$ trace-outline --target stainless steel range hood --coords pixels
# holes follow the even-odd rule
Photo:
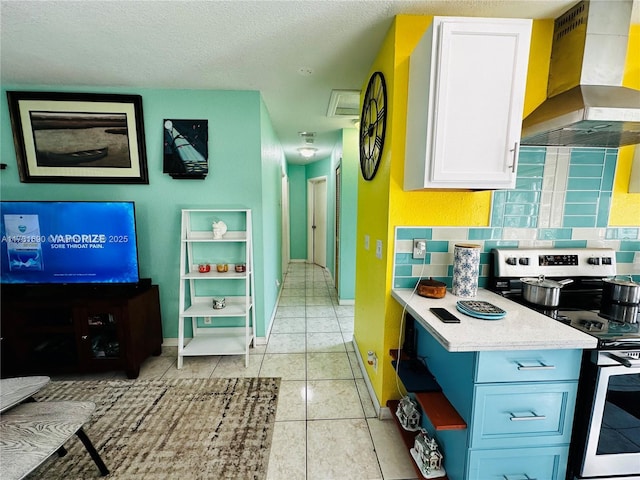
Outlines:
[[[523,121],[521,145],[611,147],[616,147],[640,143],[640,91],[622,86],[631,16],[632,0],[583,0],[556,20],[552,48],[547,99]]]

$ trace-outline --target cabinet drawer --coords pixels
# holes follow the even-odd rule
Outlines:
[[[527,479],[546,480],[565,480],[568,451],[568,446],[559,446],[557,447],[545,447],[521,449],[487,450],[472,450],[469,454],[469,461],[468,480],[523,480]]]
[[[480,383],[495,382],[515,382],[569,380],[576,380],[579,376],[582,350],[528,350],[479,352],[476,369],[476,382]]]
[[[492,384],[476,386],[474,406],[472,416],[471,448],[500,448],[504,447],[550,445],[569,443],[570,439],[577,386],[577,382],[560,382],[546,383],[541,382],[512,385]]]

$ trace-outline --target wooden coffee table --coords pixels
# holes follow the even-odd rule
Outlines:
[[[75,434],[79,437],[103,476],[110,473],[82,427],[90,420],[95,408],[94,402],[65,401],[23,402],[30,398],[49,382],[49,377],[21,377],[0,380],[0,403],[2,413],[0,417],[0,477],[4,480],[21,480],[57,451],[60,456],[65,455],[64,443]]]
[[[50,382],[49,376],[30,376],[28,377],[19,377],[4,379],[0,380],[0,412],[7,410],[30,398]]]

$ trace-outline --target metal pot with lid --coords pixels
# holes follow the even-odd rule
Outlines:
[[[637,323],[640,315],[640,284],[633,281],[631,276],[627,276],[627,279],[622,279],[617,276],[612,278],[603,278],[603,285],[600,313],[613,320],[626,323]]]
[[[521,278],[523,296],[526,301],[541,306],[554,307],[559,304],[560,294],[561,288],[565,285],[573,282],[572,278],[558,281],[547,279],[542,274],[537,278]]]
[[[618,302],[626,304],[640,304],[640,284],[633,281],[631,276],[627,276],[625,280],[617,277],[603,279],[603,301],[607,301]]]

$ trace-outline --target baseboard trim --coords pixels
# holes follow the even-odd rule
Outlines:
[[[387,407],[382,407],[379,402],[376,395],[371,383],[358,347],[357,342],[355,337],[353,337],[352,342],[353,342],[356,356],[368,392],[374,407],[374,409],[379,420],[392,419],[390,409]]]

